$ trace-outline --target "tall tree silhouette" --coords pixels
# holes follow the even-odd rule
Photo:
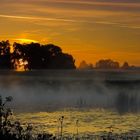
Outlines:
[[[0,44],[0,68],[3,69],[11,69],[12,68],[11,61],[10,45],[10,44],[8,40],[6,41],[1,41]]]

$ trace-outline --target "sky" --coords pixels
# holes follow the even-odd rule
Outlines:
[[[128,61],[131,65],[135,65],[140,66],[140,0],[0,0],[0,40],[6,40],[8,39],[12,42],[16,41],[27,42],[33,41],[38,42],[45,44],[52,43],[61,47],[63,51],[73,55],[76,61],[77,67],[81,61],[84,60],[88,63],[92,63],[94,64],[100,59],[106,59],[110,58],[119,62],[122,64],[124,61]]]

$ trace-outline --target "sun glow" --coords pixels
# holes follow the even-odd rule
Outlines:
[[[20,43],[33,43],[31,42],[36,43],[38,42],[38,41],[30,39],[22,38],[18,38],[20,39],[14,39]]]
[[[27,67],[28,63],[27,61],[23,61],[23,59],[18,59],[20,60],[17,60],[15,65],[16,67],[16,71],[27,71]]]

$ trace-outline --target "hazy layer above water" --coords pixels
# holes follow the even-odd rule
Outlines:
[[[0,71],[0,93],[4,96],[13,96],[14,100],[13,105],[15,109],[22,111],[51,111],[56,110],[62,108],[69,108],[73,107],[82,108],[99,108],[116,109],[119,113],[132,112],[136,112],[140,111],[140,94],[139,96],[140,88],[140,71],[125,71],[121,72],[115,71],[68,71],[70,70],[65,71],[59,70],[61,71],[43,71],[21,72],[16,72]]]

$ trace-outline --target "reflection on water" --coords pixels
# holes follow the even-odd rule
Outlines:
[[[18,114],[17,113],[15,118],[20,120],[24,123],[32,123],[35,129],[36,133],[43,131],[47,132],[51,132],[55,134],[57,134],[59,125],[58,118],[59,120],[60,116],[64,115],[64,133],[67,134],[76,134],[76,128],[77,130],[76,124],[76,120],[79,120],[79,126],[78,124],[79,134],[95,134],[93,133],[99,134],[107,132],[112,131],[119,134],[121,133],[125,133],[133,131],[134,132],[140,133],[140,113],[136,114],[128,113],[123,115],[119,115],[118,113],[112,111],[108,111],[103,109],[97,109],[95,110],[91,109],[87,111],[88,110],[76,110],[72,109],[74,110],[66,110],[60,111],[50,112],[26,113],[22,113]]]
[[[58,118],[63,115],[65,116],[64,123],[64,127],[66,132],[71,133],[75,133],[75,122],[78,118],[79,122],[79,129],[80,133],[89,133],[94,132],[109,131],[112,125],[114,131],[118,133],[125,131],[135,130],[139,131],[140,127],[139,113],[140,111],[140,71],[126,71],[120,72],[114,71],[110,72],[100,71],[43,71],[21,72],[16,72],[0,71],[0,94],[3,96],[13,96],[14,100],[12,106],[16,112],[20,112],[16,116],[24,122],[31,122],[35,125],[37,130],[51,131],[57,133],[58,129]],[[72,108],[72,110],[62,111],[65,108]]]

